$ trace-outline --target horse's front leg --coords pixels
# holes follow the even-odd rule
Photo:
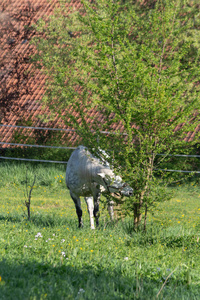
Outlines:
[[[99,219],[100,215],[99,208],[100,196],[101,194],[99,190],[94,196],[94,213],[93,211],[96,223],[97,228],[99,225]]]
[[[85,197],[85,199],[87,206],[90,219],[90,223],[91,229],[95,229],[94,224],[94,208],[93,197]]]

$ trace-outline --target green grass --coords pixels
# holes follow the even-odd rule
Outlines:
[[[34,174],[38,176],[32,193],[31,208],[31,220],[27,221],[24,195],[26,175],[26,168],[25,164],[7,163],[0,163],[0,170],[0,282],[0,299],[89,299],[155,299],[160,291],[158,299],[199,299],[200,290],[200,189],[198,185],[192,183],[174,188],[175,196],[171,201],[158,205],[152,214],[148,216],[147,232],[134,232],[131,219],[126,219],[115,224],[111,224],[106,211],[101,211],[100,226],[99,230],[91,230],[85,204],[82,200],[83,208],[84,229],[78,229],[78,223],[74,206],[64,182],[64,166],[58,166],[28,165],[28,175],[31,184]]]

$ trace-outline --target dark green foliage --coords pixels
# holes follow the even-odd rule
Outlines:
[[[22,148],[14,148],[8,149],[10,148],[4,149],[3,156],[9,157],[22,158],[34,159],[43,160],[62,161],[66,161],[67,162],[72,152],[72,150],[64,149],[38,148],[32,147],[34,148],[29,147],[25,148],[24,147]]]

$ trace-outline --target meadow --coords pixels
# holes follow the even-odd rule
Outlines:
[[[110,222],[106,211],[101,204],[100,228],[96,230],[90,230],[89,219],[85,203],[82,201],[83,211],[84,229],[79,229],[74,205],[65,184],[65,165],[32,164],[0,161],[0,296],[0,300],[51,299],[128,299],[199,299],[200,291],[200,185],[194,180],[182,185],[178,184],[170,189],[174,190],[173,200],[157,205],[153,214],[149,214],[147,222],[147,233],[141,231],[137,232],[133,231],[132,219],[128,218],[114,223]],[[26,171],[29,179],[28,188],[29,190],[35,173],[36,181],[32,192],[31,205],[31,219],[27,221],[27,212],[24,204],[26,185]]]

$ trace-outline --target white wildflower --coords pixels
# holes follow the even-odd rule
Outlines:
[[[65,258],[65,252],[63,252],[65,251],[61,252],[61,253]]]
[[[125,256],[124,260],[128,260],[130,258],[126,257]]]
[[[64,243],[65,241],[65,239],[62,239],[61,242]]]
[[[41,233],[40,232],[36,234],[35,237],[36,238],[41,237],[42,238],[43,237]]]
[[[78,294],[84,293],[86,291],[84,289],[80,288],[78,292]]]

